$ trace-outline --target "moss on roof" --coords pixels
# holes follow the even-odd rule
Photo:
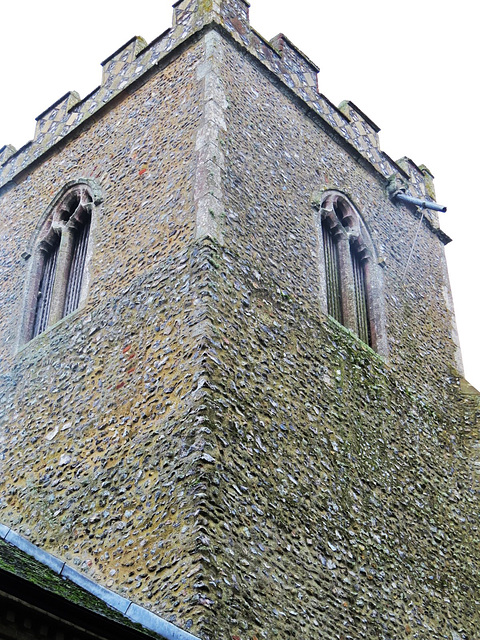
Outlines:
[[[113,609],[100,599],[69,580],[63,578],[34,558],[12,545],[0,539],[0,577],[2,572],[10,574],[65,600],[70,603],[122,625],[150,637],[161,638],[156,634],[148,631],[138,624],[134,623],[121,613]]]

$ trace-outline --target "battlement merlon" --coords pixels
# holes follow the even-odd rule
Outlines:
[[[423,164],[419,166],[419,170],[420,169],[424,177],[424,183],[427,196],[431,199],[435,201],[436,200],[436,196],[434,184],[434,176],[426,166]]]
[[[134,37],[103,61],[102,84],[81,101],[76,92],[70,92],[58,100],[38,117],[34,139],[16,152],[10,145],[0,148],[0,187],[10,181],[59,141],[84,122],[186,40],[209,25],[218,25],[276,76],[317,114],[387,180],[393,173],[406,172],[410,178],[409,191],[421,198],[427,192],[432,198],[433,186],[431,173],[415,166],[396,164],[381,150],[378,135],[379,128],[359,109],[350,101],[343,102],[338,109],[320,93],[318,87],[318,67],[282,33],[269,42],[254,30],[249,23],[249,3],[245,0],[178,0],[173,6],[173,26],[148,45],[143,38]]]
[[[436,201],[436,197],[434,185],[434,177],[430,170],[424,165],[418,165],[411,159],[405,156],[397,161],[397,165],[401,167],[408,176],[410,189],[420,198],[427,198],[433,201]],[[435,219],[435,222],[438,226],[438,215]]]
[[[183,26],[185,38],[191,32],[199,30],[204,26],[213,22],[220,24],[232,33],[237,35],[243,40],[245,44],[248,44],[250,28],[249,15],[249,10],[250,4],[245,0],[179,0],[174,4],[173,29],[175,30]]]
[[[375,148],[380,149],[380,143],[378,133],[380,132],[380,128],[361,110],[351,101],[343,101],[339,106],[340,111],[348,118],[351,127],[357,127],[359,136],[366,136]]]
[[[318,93],[318,79],[319,67],[316,65],[302,52],[283,34],[279,34],[269,42],[280,55],[285,69],[290,70],[290,76],[294,82],[295,86],[299,88],[305,85],[313,89]]]
[[[17,150],[16,149],[13,145],[5,145],[2,147],[0,147],[0,165],[4,164]]]
[[[147,46],[147,42],[141,37],[135,36],[109,56],[101,63],[102,69],[102,87],[110,83],[114,83],[116,78],[122,77],[122,68],[133,64],[141,51]]]
[[[34,140],[38,140],[39,138],[47,135],[51,138],[55,132],[59,124],[63,122],[67,113],[80,101],[80,97],[78,93],[74,91],[70,91],[59,99],[38,116],[36,118],[36,126]]]

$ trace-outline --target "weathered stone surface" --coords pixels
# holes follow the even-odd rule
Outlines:
[[[209,597],[217,603],[204,636],[211,639],[230,631],[241,638],[448,638],[449,632],[462,627],[466,638],[474,638],[478,627],[478,489],[471,450],[472,438],[478,438],[478,428],[466,424],[458,412],[458,387],[454,378],[414,382],[412,368],[383,362],[359,342],[313,313],[312,308],[286,296],[288,290],[267,276],[258,281],[259,265],[233,251],[216,254],[212,296],[219,301],[208,365],[210,384],[206,402],[213,436],[211,454],[217,460],[211,492],[215,526],[209,528],[212,575]]]
[[[65,117],[79,119],[54,125],[62,140],[49,147],[35,143],[16,154],[3,150],[0,220],[0,394],[0,521],[107,587],[204,638],[266,638],[474,640],[479,628],[478,394],[461,382],[454,319],[442,242],[432,216],[419,222],[417,212],[393,205],[387,193],[387,177],[398,172],[413,195],[432,194],[431,175],[407,159],[397,166],[379,151],[377,127],[351,102],[336,110],[315,88],[315,67],[283,35],[269,44],[248,26],[248,5],[241,0],[177,2],[173,28],[147,48],[137,39],[117,53],[100,89],[79,104],[64,103]],[[84,306],[18,349],[18,320],[22,315],[30,239],[45,209],[65,183],[81,178],[94,181],[102,197],[93,224],[88,297]],[[383,286],[388,349],[383,358],[321,311],[321,271],[318,260],[318,195],[328,188],[343,192],[355,203],[375,245]],[[418,231],[416,248],[406,271],[409,253]]]
[[[202,342],[195,334],[204,316],[192,293],[203,270],[194,268],[192,240],[195,227],[193,192],[195,141],[201,113],[201,88],[193,70],[204,58],[203,43],[198,43],[89,129],[38,167],[36,171],[2,196],[2,242],[1,334],[2,384],[1,479],[0,519],[44,548],[55,552],[106,586],[135,595],[135,599],[187,627],[194,613],[193,594],[182,595],[187,574],[201,573],[201,555],[196,549],[197,506],[194,496],[200,476],[202,438],[195,409],[202,401],[200,381]],[[28,265],[21,257],[44,209],[61,185],[80,176],[89,177],[100,185],[104,197],[92,230],[93,249],[87,305],[17,351],[18,323]]]

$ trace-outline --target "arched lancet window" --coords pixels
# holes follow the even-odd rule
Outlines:
[[[25,342],[45,331],[46,328],[77,309],[84,294],[92,215],[95,203],[100,201],[86,182],[67,185],[55,199],[43,217],[36,231],[30,251],[26,253],[26,257],[33,255],[22,328],[21,343]]]
[[[356,209],[346,196],[336,191],[328,191],[321,198],[319,227],[321,231],[320,252],[320,270],[323,282],[322,307],[329,315],[358,335],[361,340],[381,353],[386,353],[385,327],[381,278],[372,241],[366,227]]]

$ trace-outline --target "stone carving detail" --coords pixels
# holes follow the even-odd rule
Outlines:
[[[408,188],[408,182],[398,174],[394,174],[389,177],[387,184],[387,193],[389,197],[393,200],[397,194],[406,192]]]

